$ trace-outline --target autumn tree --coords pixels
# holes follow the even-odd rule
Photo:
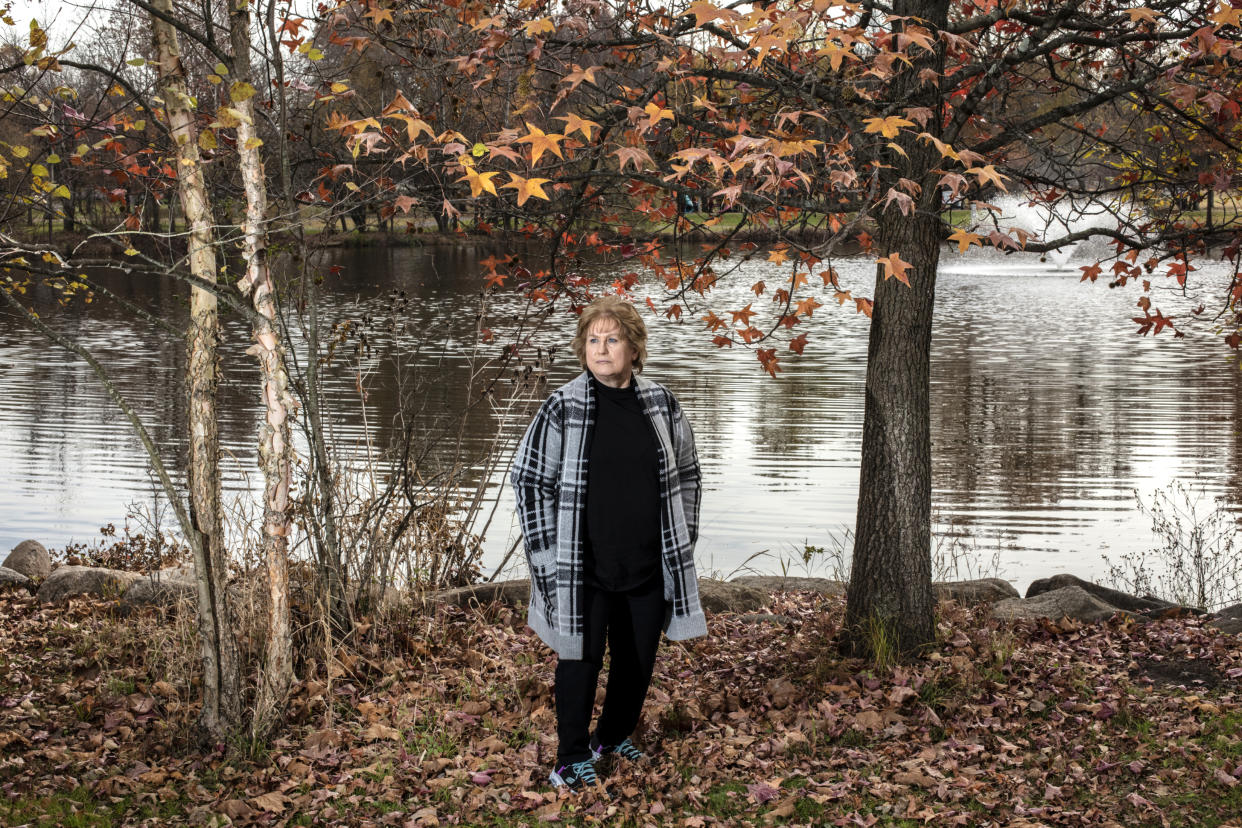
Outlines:
[[[575,256],[642,262],[664,287],[661,310],[675,320],[701,319],[717,346],[753,348],[762,367],[775,376],[787,350],[813,348],[812,314],[828,298],[871,317],[858,512],[844,642],[848,650],[873,655],[914,653],[934,639],[931,583],[929,369],[936,274],[946,240],[959,255],[977,248],[1041,253],[1097,235],[1112,241],[1112,258],[1084,269],[1084,278],[1151,286],[1153,273],[1184,282],[1205,230],[1189,202],[1148,207],[1154,192],[1229,188],[1237,139],[1238,11],[1214,0],[1149,2],[1134,6],[1103,0],[1063,3],[950,0],[841,3],[817,0],[749,4],[699,1],[658,6],[642,2],[459,4],[473,41],[455,40],[452,66],[481,90],[527,71],[554,94],[527,96],[501,131],[406,133],[388,119],[421,114],[388,110],[336,122],[347,142],[368,152],[436,159],[481,197],[523,208],[527,230],[547,237],[552,252],[547,269],[524,285],[532,300],[591,290],[575,272]],[[757,300],[740,309],[712,307],[711,290],[740,260],[755,254],[786,266],[790,277],[780,286],[753,285]],[[1155,124],[1177,124],[1212,160],[1210,170],[1135,164]],[[1073,214],[1089,222],[1051,221],[1042,229],[1009,226],[991,199],[1007,192],[1058,215]],[[398,52],[413,13],[396,5],[371,0],[350,4],[385,22],[370,46]],[[876,258],[875,283],[870,289],[841,284],[832,258],[856,250]],[[1138,330],[1158,332],[1177,327],[1142,294]],[[652,236],[693,230],[708,242],[695,257]],[[946,202],[965,203],[985,219],[974,225],[945,211]],[[707,205],[715,216],[683,215],[686,205]],[[749,235],[768,241],[765,251],[743,241]]]

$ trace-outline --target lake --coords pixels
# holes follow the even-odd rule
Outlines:
[[[1242,505],[1239,371],[1207,317],[1186,325],[1186,339],[1135,335],[1137,289],[1080,283],[1075,261],[1060,269],[1031,257],[961,257],[946,249],[938,282],[932,365],[933,504],[939,553],[1024,588],[1032,579],[1066,571],[1091,579],[1105,579],[1110,560],[1152,549],[1155,536],[1134,501],[1177,479],[1194,482],[1206,496]],[[828,554],[803,565],[803,549],[848,547],[856,509],[868,320],[824,295],[806,331],[810,341],[802,358],[780,349],[782,372],[768,378],[751,350],[714,348],[696,311],[676,323],[649,313],[650,353],[645,375],[669,386],[680,397],[696,432],[704,479],[702,526],[697,554],[701,571],[726,575],[742,569],[832,574]],[[457,439],[454,413],[478,387],[468,388],[470,372],[498,353],[520,303],[506,295],[494,297],[488,319],[497,340],[479,344],[473,331],[486,247],[329,249],[323,264],[340,268],[325,282],[326,315],[367,333],[368,351],[329,381],[332,444],[344,455],[358,456],[391,439],[402,396],[418,401],[417,421],[435,452]],[[97,537],[100,525],[123,522],[129,504],[160,510],[141,447],[86,366],[5,316],[0,345],[0,550],[32,536],[52,548]],[[98,354],[176,466],[182,455],[184,345],[101,297],[88,309],[59,310],[46,292],[31,299],[42,315]],[[246,498],[261,485],[255,463],[257,378],[244,322],[226,319],[220,408],[227,495]],[[1219,307],[1228,273],[1206,262],[1187,296],[1161,287],[1152,302],[1183,325],[1201,303],[1209,316]],[[771,304],[749,290],[761,278],[774,288],[790,274],[774,264],[744,263],[710,299],[715,312]],[[489,445],[511,446],[525,424],[483,408],[470,417],[461,436],[465,456],[475,457]],[[166,280],[109,278],[113,290],[166,315],[184,314],[184,291]],[[485,541],[485,564],[495,567],[517,535],[507,486]],[[577,372],[567,346],[573,319],[560,313],[541,342],[563,345],[548,374],[554,387]],[[869,295],[874,265],[859,257],[834,262],[847,286]],[[345,368],[356,341],[344,339],[336,363]],[[397,383],[396,362],[410,368]]]

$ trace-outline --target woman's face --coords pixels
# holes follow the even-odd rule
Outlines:
[[[587,366],[598,381],[609,387],[620,388],[628,386],[631,378],[633,361],[636,357],[636,351],[625,338],[617,321],[609,317],[601,317],[588,329],[584,350]]]

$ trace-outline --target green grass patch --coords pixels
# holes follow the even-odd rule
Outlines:
[[[794,822],[816,824],[823,824],[827,815],[827,807],[807,797],[801,797],[794,802]]]
[[[127,696],[136,692],[136,682],[132,679],[112,678],[108,680],[107,688],[108,692],[114,695],[121,696]]]
[[[31,796],[14,799],[0,799],[0,825],[56,826],[56,828],[107,828],[131,823],[135,818],[165,821],[185,813],[188,809],[181,799],[164,800],[157,803],[145,802],[137,803],[127,796],[115,802],[98,797],[83,785],[70,790],[43,797]]]
[[[726,782],[714,786],[707,790],[705,808],[706,814],[724,819],[732,817],[747,809],[750,804],[746,797],[747,792],[745,786],[737,782]]]
[[[871,737],[863,731],[851,727],[847,728],[835,737],[825,737],[825,743],[830,747],[853,748],[862,748],[868,746],[871,742]]]
[[[427,756],[431,758],[452,757],[461,752],[461,748],[455,738],[446,728],[440,727],[431,722],[425,725],[416,726],[407,731],[405,735],[405,748],[407,752],[417,757]]]
[[[1200,737],[1206,742],[1205,746],[1217,755],[1232,759],[1242,759],[1242,712],[1234,711],[1210,718],[1206,720]]]

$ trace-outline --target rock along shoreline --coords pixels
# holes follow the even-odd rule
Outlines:
[[[990,604],[994,617],[1004,620],[1032,619],[1069,620],[1096,624],[1118,615],[1138,620],[1184,615],[1203,616],[1204,623],[1228,634],[1242,634],[1242,602],[1208,614],[1151,596],[1136,596],[1064,573],[1034,581],[1022,597],[1009,582],[998,578],[933,583],[936,601],[954,601],[962,605]],[[0,566],[0,589],[25,589],[46,603],[60,603],[81,596],[116,600],[125,612],[193,600],[196,589],[193,567],[188,564],[145,573],[67,564],[54,568],[47,549],[36,540],[26,540],[15,546]],[[783,592],[807,592],[844,597],[848,586],[844,582],[823,578],[774,575],[744,575],[726,581],[701,577],[699,584],[703,608],[710,613],[736,613],[753,622],[783,623],[789,619],[768,612],[774,595]],[[520,579],[483,583],[413,595],[385,589],[382,603],[396,605],[403,603],[428,608],[448,605],[462,607],[495,603],[515,606],[527,603],[530,582]]]

